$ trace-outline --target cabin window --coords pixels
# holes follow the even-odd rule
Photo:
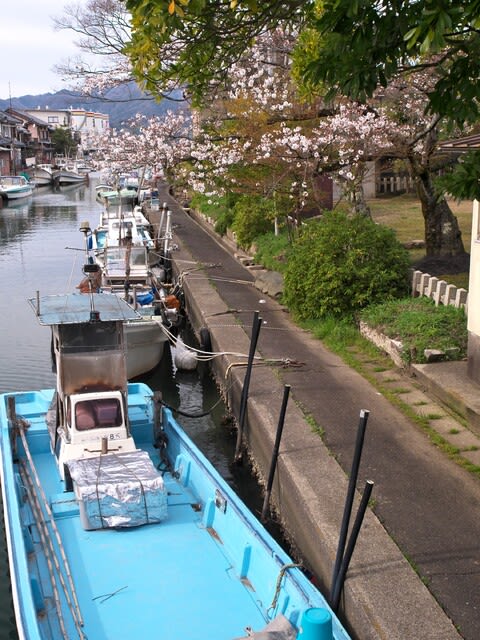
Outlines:
[[[145,250],[142,246],[137,248],[133,248],[131,253],[130,260],[131,264],[135,265],[144,266],[146,263],[146,255]]]
[[[118,331],[118,325],[116,321],[104,321],[100,323],[87,323],[67,325],[63,325],[59,327],[59,334],[61,338],[61,352],[70,354],[79,353],[85,351],[117,349],[120,342],[120,337]]]
[[[77,402],[75,406],[75,421],[77,430],[83,431],[96,428],[115,427],[122,426],[122,414],[119,399],[93,399]]]

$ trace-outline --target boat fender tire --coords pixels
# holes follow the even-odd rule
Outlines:
[[[202,327],[199,332],[200,342],[200,350],[206,352],[212,352],[212,346],[210,332],[206,327]]]

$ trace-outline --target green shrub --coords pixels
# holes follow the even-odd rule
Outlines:
[[[247,250],[251,246],[257,236],[261,235],[273,230],[273,222],[275,209],[273,200],[257,196],[250,196],[244,195],[239,198],[234,207],[234,220],[232,226],[232,230],[236,233],[238,245]]]
[[[403,297],[408,291],[409,257],[392,230],[376,224],[369,218],[358,215],[350,217],[343,213],[334,211],[325,213],[318,222],[313,222],[305,227],[289,251],[285,276],[284,302],[299,319],[316,319],[327,315],[342,316],[351,316],[367,305],[393,298]]]
[[[216,219],[229,207],[225,197],[219,196],[206,195],[201,193],[196,192],[191,196],[190,203],[190,207],[205,215]]]
[[[226,234],[228,229],[232,226],[235,218],[234,211],[231,209],[223,209],[219,214],[216,220],[214,227],[215,232],[222,236]]]
[[[194,192],[190,201],[190,206],[197,211],[215,220],[214,230],[222,236],[226,234],[228,228],[232,226],[234,219],[233,207],[237,198],[234,194],[227,194],[223,196],[213,195],[206,195],[198,192]]]

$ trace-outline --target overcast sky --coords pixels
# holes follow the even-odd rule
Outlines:
[[[55,64],[59,64],[68,58],[78,56],[81,52],[73,45],[74,33],[66,31],[55,31],[51,17],[62,17],[64,6],[71,4],[83,4],[85,0],[2,0],[0,16],[0,99],[6,99],[31,94],[33,95],[61,90],[67,86],[52,69]]]

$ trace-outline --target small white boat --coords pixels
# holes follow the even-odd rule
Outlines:
[[[0,196],[5,200],[13,200],[27,197],[32,195],[34,187],[24,176],[0,176]]]
[[[84,174],[88,174],[94,171],[94,167],[83,160],[77,160],[77,169],[78,173]]]
[[[83,293],[98,292],[105,296],[114,296],[127,303],[137,312],[138,317],[125,321],[124,327],[127,350],[127,376],[131,379],[148,372],[157,366],[163,355],[165,346],[172,338],[182,320],[181,305],[178,293],[179,286],[168,283],[166,270],[159,262],[160,256],[153,251],[147,241],[132,231],[133,227],[113,226],[92,233],[88,222],[83,222],[80,230],[84,233],[88,259],[84,267],[85,277],[77,288]],[[122,219],[111,218],[109,222],[122,222]],[[129,231],[130,235],[125,236],[125,231]],[[131,242],[134,236],[137,242]]]
[[[79,172],[75,164],[71,165],[67,165],[58,169],[53,169],[53,183],[58,186],[82,183],[86,181],[88,174]]]
[[[90,249],[97,250],[102,250],[107,247],[123,246],[127,241],[133,245],[154,248],[154,241],[150,233],[150,229],[151,225],[139,207],[127,210],[119,206],[114,208],[106,207],[101,213],[98,226],[93,230]]]
[[[37,186],[45,186],[53,184],[53,169],[51,164],[45,164],[39,164],[34,166],[32,170],[33,179]]]
[[[133,186],[126,186],[118,189],[110,185],[101,184],[96,187],[96,198],[99,203],[104,205],[107,207],[122,205],[134,205],[136,201],[138,193],[138,189]]]

